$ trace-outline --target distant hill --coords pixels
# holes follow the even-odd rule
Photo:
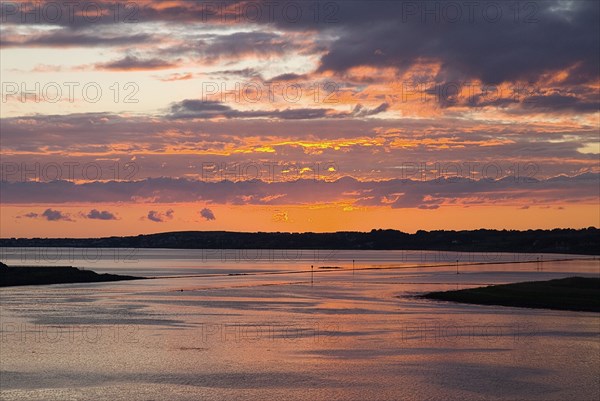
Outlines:
[[[88,238],[37,238],[25,239],[5,238],[0,240],[0,247],[83,247],[209,249],[277,249],[394,250],[433,250],[456,251],[557,253],[600,255],[600,230],[592,227],[584,229],[528,230],[524,231],[483,229],[464,231],[421,231],[411,234],[389,229],[379,229],[366,232],[303,233],[263,232],[252,233],[217,231],[192,231],[174,232],[122,237]]]

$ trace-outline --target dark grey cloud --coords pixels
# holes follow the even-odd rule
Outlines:
[[[600,3],[595,1],[549,1],[527,2],[536,9],[523,9],[516,18],[510,2],[470,2],[477,5],[470,19],[464,2],[450,2],[462,6],[462,18],[456,21],[443,12],[446,1],[407,2],[401,1],[353,1],[340,3],[339,22],[334,28],[339,32],[339,39],[333,42],[328,52],[322,59],[320,69],[342,72],[356,66],[398,67],[401,71],[423,61],[436,61],[441,63],[442,69],[438,78],[443,81],[463,78],[479,78],[485,83],[494,84],[519,80],[537,81],[543,73],[574,67],[571,78],[572,82],[590,82],[598,79],[600,34],[599,29]],[[496,19],[493,8],[499,8],[502,17]],[[417,6],[417,11],[409,10],[410,3]],[[429,14],[424,10],[434,10]]]
[[[96,69],[114,70],[118,71],[139,70],[155,70],[172,68],[177,66],[176,63],[156,58],[141,59],[135,56],[128,55],[123,58],[106,63],[98,64],[94,65]]]
[[[253,68],[245,68],[243,69],[225,70],[213,71],[209,74],[212,76],[219,76],[223,75],[228,76],[234,76],[248,78],[256,78],[261,81],[263,80],[261,74]]]
[[[195,180],[168,178],[147,179],[135,181],[119,182],[114,181],[77,184],[65,181],[45,183],[35,182],[14,183],[0,182],[4,204],[45,203],[70,203],[75,199],[81,202],[146,202],[161,203],[202,202],[215,204],[254,205],[284,205],[326,203],[343,201],[362,206],[388,206],[394,208],[410,208],[433,209],[449,204],[508,204],[527,201],[531,204],[597,202],[600,173],[586,173],[575,176],[560,176],[544,179],[508,176],[496,179],[488,178],[475,179],[460,177],[448,177],[428,180],[408,179],[397,179],[370,181],[344,177],[332,181],[309,179],[302,179],[286,182],[267,182],[255,179],[243,181],[219,181],[211,182]],[[151,210],[146,218],[155,222],[163,222],[173,218],[174,212],[170,209],[165,212]],[[65,216],[49,209],[48,219],[59,219]],[[201,215],[205,218],[210,219],[209,211],[202,210]]]
[[[267,82],[291,81],[295,81],[302,80],[309,78],[309,75],[305,74],[287,73],[285,73],[274,77]]]
[[[112,213],[108,211],[100,211],[96,209],[92,209],[89,213],[85,214],[85,217],[89,219],[106,220],[117,220],[117,217]]]
[[[62,212],[58,210],[54,210],[49,208],[44,211],[41,215],[43,217],[47,219],[45,220],[52,221],[72,221],[70,217]]]
[[[26,38],[22,46],[113,45],[132,45],[150,40],[146,35],[120,35],[100,37],[82,31],[109,26],[115,30],[158,22],[196,27],[242,25],[256,29],[224,35],[204,34],[168,51],[177,54],[192,52],[207,58],[226,56],[239,58],[247,54],[272,55],[306,50],[306,44],[300,45],[284,36],[289,33],[307,32],[314,36],[311,52],[325,52],[319,69],[342,73],[355,66],[397,67],[402,70],[423,61],[435,61],[441,64],[440,81],[462,78],[478,78],[487,84],[519,80],[537,81],[542,74],[570,68],[565,84],[582,84],[597,80],[600,61],[598,49],[600,42],[600,3],[596,1],[572,1],[554,0],[518,2],[500,1],[453,2],[449,1],[337,1],[312,3],[295,1],[253,2],[223,0],[216,2],[181,1],[164,5],[156,3],[132,3],[137,10],[122,10],[121,18],[114,19],[114,3],[107,1],[94,2],[105,11],[100,18],[91,20],[80,17],[71,22],[66,11],[59,19],[42,21],[46,24],[64,27],[56,32]],[[9,29],[17,25],[40,25],[31,17],[23,23],[19,12],[3,10],[3,22]],[[3,34],[3,46],[19,46],[17,38]],[[297,19],[293,11],[299,8],[302,13]],[[134,15],[133,19],[124,22],[125,15]]]
[[[189,100],[184,100],[171,106],[171,116],[177,118],[211,118],[223,116],[233,116],[235,112],[231,107],[223,103],[215,101]]]
[[[214,214],[211,210],[207,208],[203,208],[200,212],[201,217],[208,221],[212,220],[216,220],[216,218]]]
[[[158,211],[153,210],[149,211],[147,215],[147,219],[151,221],[160,223],[168,220],[172,220],[174,216],[174,210],[172,209],[168,209],[167,211],[163,213]]]
[[[554,112],[561,111],[583,113],[594,113],[600,111],[600,96],[596,95],[596,99],[587,99],[578,97],[574,95],[565,95],[556,93],[558,94],[532,96],[528,97],[523,103],[524,108],[529,109],[534,109],[544,111]]]
[[[518,2],[501,1],[461,2],[439,1],[334,1],[315,4],[320,13],[315,14],[315,5],[304,2],[286,1],[271,2],[272,13],[264,2],[227,1],[211,2],[184,1],[163,5],[156,3],[135,4],[135,21],[114,20],[114,2],[95,1],[104,11],[104,16],[92,21],[81,17],[69,22],[66,11],[59,19],[43,23],[63,27],[54,32],[28,35],[13,35],[15,25],[34,26],[41,23],[30,18],[23,24],[19,12],[4,12],[3,23],[8,27],[3,35],[2,46],[133,46],[140,43],[158,42],[158,38],[145,34],[131,34],[128,28],[143,27],[156,22],[189,26],[188,32],[194,32],[193,28],[239,25],[253,29],[221,35],[210,33],[188,35],[177,47],[159,50],[172,55],[196,55],[206,60],[222,57],[242,58],[248,55],[280,55],[288,53],[323,54],[319,71],[334,71],[341,74],[356,66],[396,67],[402,71],[418,63],[432,61],[440,63],[442,68],[436,79],[440,81],[477,78],[489,84],[522,80],[535,82],[544,74],[570,68],[564,84],[575,85],[597,81],[600,64],[600,23],[600,3],[596,1],[572,1],[554,0]],[[299,32],[309,33],[312,39],[308,45]],[[301,8],[301,16],[296,18],[288,11]],[[255,6],[261,10],[257,18],[252,18]],[[291,70],[281,76],[296,74]]]
[[[356,117],[365,117],[379,114],[388,110],[390,105],[387,103],[383,103],[378,106],[372,109],[365,108],[363,105],[359,104],[356,105],[351,114],[351,116]]]
[[[527,88],[515,86],[509,89],[504,88],[504,94],[502,88],[496,89],[496,87],[484,88],[487,92],[472,94],[461,93],[455,88],[460,88],[464,93],[464,87],[450,83],[443,83],[431,88],[427,88],[424,92],[435,98],[440,107],[449,109],[454,107],[485,108],[493,107],[510,114],[525,114],[535,112],[559,113],[563,112],[592,113],[600,111],[600,97],[595,89],[583,87],[579,88],[542,87],[534,86]],[[452,93],[449,89],[444,95],[439,94],[447,89],[444,88],[453,88]]]
[[[483,178],[478,180],[459,177],[445,178],[426,181],[402,180],[391,180],[381,185],[375,186],[367,192],[365,197],[357,201],[358,205],[372,206],[386,204],[393,208],[405,208],[436,209],[445,204],[479,205],[502,204],[527,200],[533,204],[541,204],[559,202],[593,202],[598,195],[598,185],[600,185],[600,174],[587,173],[571,177],[564,176],[554,177],[546,180],[524,177],[506,177],[498,179]]]
[[[0,9],[2,23],[9,25],[45,25],[66,27],[74,30],[96,26],[112,25],[119,26],[124,24],[131,25],[155,22],[168,22],[181,24],[198,22],[207,23],[227,23],[237,19],[241,21],[237,15],[242,10],[229,7],[246,0],[220,0],[215,2],[182,0],[178,3],[174,2],[166,6],[159,1],[137,2],[124,2],[116,3],[110,0],[100,0],[80,2],[64,2],[54,1],[45,3],[41,1],[19,1],[3,2]]]
[[[139,22],[140,8],[140,4],[132,2],[126,7],[126,3],[117,4],[102,0],[81,2],[37,1],[11,1],[3,2],[0,10],[2,23],[8,25],[36,26],[43,25],[66,27],[72,29],[85,28],[90,26],[113,25]]]
[[[4,48],[15,47],[54,47],[58,48],[69,47],[124,46],[130,46],[142,44],[158,40],[147,34],[119,34],[83,32],[58,31],[54,32],[41,34],[19,35],[10,33],[4,34],[0,40],[0,47]]]
[[[161,222],[164,220],[159,216],[157,211],[149,211],[147,217],[150,220],[156,222]]]
[[[51,222],[60,221],[69,221],[69,222],[73,221],[68,214],[66,214],[58,210],[53,209],[49,208],[41,213],[30,212],[21,216],[18,216],[18,218],[22,218],[22,217],[35,219],[42,218],[46,220]]]
[[[375,115],[386,111],[389,107],[388,103],[383,103],[373,109],[366,108],[359,104],[350,112],[342,112],[327,108],[300,108],[294,109],[290,108],[282,110],[277,109],[273,110],[237,110],[221,102],[204,100],[186,99],[171,106],[171,113],[169,117],[179,119],[207,119],[220,117],[229,119],[236,118],[268,118],[286,120],[299,120],[314,119],[337,118],[360,118]]]
[[[279,34],[270,32],[237,32],[229,35],[216,35],[206,36],[202,43],[198,48],[203,54],[210,56],[233,56],[237,58],[247,54],[258,55],[283,54],[301,48],[300,45],[291,41]]]
[[[202,33],[188,37],[176,44],[158,49],[156,54],[162,57],[175,57],[186,56],[203,64],[216,62],[221,59],[242,61],[246,58],[260,58],[265,59],[275,57],[282,57],[287,54],[295,54],[299,53],[310,54],[318,49],[311,43],[307,44],[287,35],[283,32],[274,32],[247,31],[225,34]],[[223,70],[240,76],[253,77],[258,76],[249,68],[233,70]]]

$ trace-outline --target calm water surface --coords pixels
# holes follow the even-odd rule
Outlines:
[[[0,290],[0,398],[8,400],[231,400],[597,400],[600,396],[600,314],[454,304],[413,298],[423,292],[529,280],[542,280],[578,275],[599,277],[600,261],[565,255],[430,252],[416,251],[343,251],[50,249],[1,249],[0,259],[12,265],[72,265],[104,272],[152,276],[156,279],[127,282],[14,287]]]

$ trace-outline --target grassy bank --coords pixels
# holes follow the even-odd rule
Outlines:
[[[569,277],[569,278],[541,281],[516,283],[442,292],[434,292],[423,295],[422,298],[472,304],[491,305],[562,310],[600,312],[600,278]]]
[[[0,287],[12,286],[29,285],[61,284],[66,283],[108,282],[113,281],[142,279],[142,277],[108,274],[99,274],[90,270],[82,270],[74,267],[58,266],[53,266],[49,267],[45,266],[28,266],[24,267],[20,266],[2,266],[0,269]]]

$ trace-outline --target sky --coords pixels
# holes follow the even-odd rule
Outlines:
[[[318,232],[390,228],[410,232],[421,230],[576,228],[600,226],[600,2],[583,0],[506,1],[154,1],[2,2],[0,36],[1,109],[0,114],[0,237],[89,237],[187,230]]]

